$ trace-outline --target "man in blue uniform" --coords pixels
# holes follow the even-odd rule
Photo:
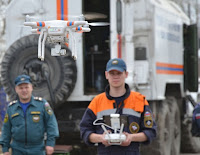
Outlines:
[[[198,103],[195,107],[193,111],[192,127],[191,131],[193,136],[196,137],[200,137],[200,103]]]
[[[53,154],[54,150],[55,140],[59,135],[58,127],[56,119],[54,114],[48,102],[40,97],[36,97],[32,96],[33,86],[32,86],[30,77],[26,75],[19,75],[15,80],[15,90],[18,96],[18,99],[9,103],[5,117],[3,126],[2,131],[2,135],[0,141],[4,155],[10,155],[9,148],[12,148],[12,155],[45,155],[45,149],[47,155]],[[46,132],[46,141],[44,141],[44,135]]]

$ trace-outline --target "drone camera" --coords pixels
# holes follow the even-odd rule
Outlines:
[[[65,49],[61,49],[61,45],[60,44],[56,44],[55,47],[56,48],[51,48],[51,55],[53,56],[57,56],[66,55],[66,50]]]

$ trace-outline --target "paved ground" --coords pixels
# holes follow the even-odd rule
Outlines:
[[[0,155],[4,155],[2,153],[1,144],[0,147]],[[1,130],[0,132],[0,137],[1,135]]]
[[[0,155],[4,155],[2,153],[1,145],[0,148]]]
[[[198,154],[179,154],[182,155],[200,155],[200,153],[196,153]],[[0,148],[0,155],[3,155],[1,151],[1,145]]]
[[[200,153],[196,153],[198,154],[179,154],[182,155],[200,155]],[[4,155],[2,153],[1,145],[0,148],[0,155]],[[0,130],[0,134],[1,136],[1,132]]]
[[[197,154],[179,154],[182,155],[200,155],[200,153],[195,153]]]

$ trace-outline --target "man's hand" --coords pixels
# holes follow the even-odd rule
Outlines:
[[[110,146],[111,145],[107,143],[109,142],[106,140],[105,139],[105,135],[106,135],[105,131],[102,135],[102,144],[106,146]]]
[[[50,146],[46,146],[46,154],[48,155],[52,155],[54,151],[54,147]]]
[[[124,132],[125,136],[126,136],[126,140],[122,142],[121,146],[129,146],[132,141],[132,139],[131,134],[130,134],[126,132]]]
[[[10,153],[9,152],[5,152],[5,153],[2,154],[4,155],[10,155]]]
[[[106,147],[109,146],[111,145],[107,143],[109,142],[105,139],[105,137],[106,133],[104,132],[102,135],[102,145],[103,143]],[[108,132],[110,132],[109,129]]]

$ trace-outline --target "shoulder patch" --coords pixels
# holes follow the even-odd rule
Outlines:
[[[7,123],[9,118],[8,114],[6,113],[4,120],[4,123]]]
[[[41,97],[34,97],[35,100],[42,101],[44,99]]]
[[[148,111],[147,110],[144,114],[144,123],[145,127],[150,128],[154,127],[153,126],[153,119],[151,113]]]
[[[50,116],[51,114],[52,116],[53,112],[48,102],[45,102],[45,109]]]
[[[15,100],[11,102],[10,101],[9,106],[10,106],[18,102],[16,101],[18,100]]]

